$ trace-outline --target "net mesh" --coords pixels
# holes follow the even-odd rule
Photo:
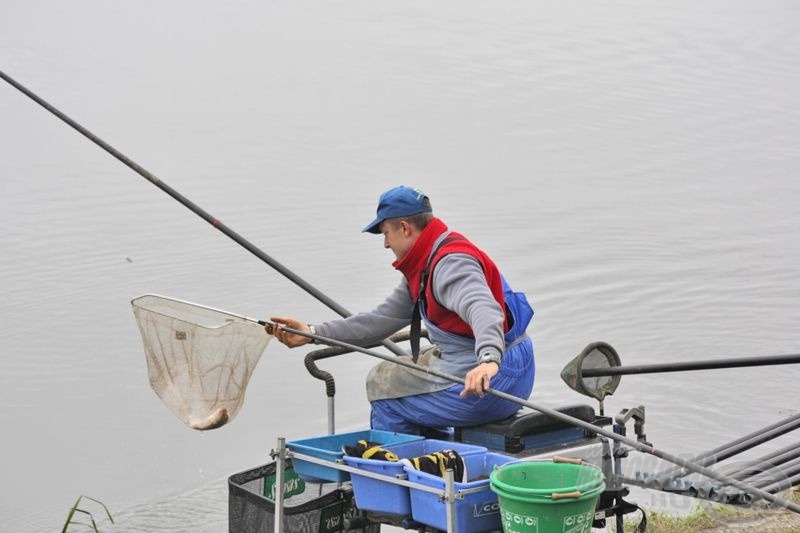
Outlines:
[[[234,418],[242,406],[245,390],[254,369],[271,338],[258,323],[244,317],[182,301],[155,295],[144,295],[132,300],[133,311],[143,340],[150,385],[162,401],[180,420],[193,429],[204,430],[220,427]]]
[[[584,377],[581,370],[588,369],[607,369],[620,366],[620,359],[613,347],[603,342],[596,342],[589,345],[561,371],[561,376],[564,382],[571,388],[584,395],[593,397],[602,402],[606,395],[613,395],[620,382],[622,376],[608,376]]]
[[[381,524],[371,523],[364,528],[350,529],[347,522],[361,513],[355,505],[351,484],[302,482],[298,485],[298,479],[291,466],[291,460],[287,460],[286,477],[284,484],[283,531],[287,533],[338,533],[351,530],[366,533],[380,533]],[[275,532],[275,505],[274,501],[276,462],[268,464],[228,477],[228,512],[230,532],[271,533]]]

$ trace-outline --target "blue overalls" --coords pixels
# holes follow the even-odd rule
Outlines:
[[[444,428],[473,426],[505,418],[515,413],[521,407],[516,403],[487,393],[484,397],[470,396],[463,398],[458,395],[465,389],[462,384],[442,385],[441,390],[394,398],[371,401],[371,428],[419,435],[422,427]],[[490,388],[527,400],[532,392],[535,374],[535,365],[532,339],[525,332],[533,316],[533,311],[524,294],[513,291],[503,277],[504,298],[507,306],[514,319],[512,327],[505,335],[506,347],[498,373],[491,379]],[[445,331],[428,322],[423,308],[422,315],[432,340],[441,350],[444,355],[441,359],[432,358],[432,367],[452,375],[451,369],[464,366],[463,361],[468,361],[472,368],[476,365],[474,340]]]

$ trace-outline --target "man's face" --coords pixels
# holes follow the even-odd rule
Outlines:
[[[415,240],[415,233],[411,225],[405,220],[389,220],[382,221],[379,228],[384,237],[384,247],[392,250],[397,260],[401,260],[412,246]]]

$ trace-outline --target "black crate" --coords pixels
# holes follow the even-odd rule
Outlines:
[[[349,484],[325,483],[311,483],[297,477],[291,465],[291,460],[286,460],[283,516],[285,533],[337,533],[345,531],[345,523],[359,514],[352,497],[352,490]],[[229,506],[229,533],[273,533],[275,516],[274,494],[276,467],[276,463],[272,462],[247,471],[232,475],[228,478]],[[364,533],[379,533],[381,524],[373,524],[363,529]]]

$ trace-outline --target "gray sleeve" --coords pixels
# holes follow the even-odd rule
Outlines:
[[[432,284],[434,296],[441,305],[457,313],[459,317],[471,326],[476,342],[476,358],[488,353],[501,358],[505,348],[503,328],[505,317],[503,310],[492,294],[480,264],[477,260],[466,254],[454,253],[446,256],[440,260],[433,272]]]
[[[359,313],[349,317],[330,321],[315,326],[318,335],[335,339],[351,344],[362,346],[376,344],[410,324],[414,305],[404,277],[400,283],[388,297],[372,311]]]

